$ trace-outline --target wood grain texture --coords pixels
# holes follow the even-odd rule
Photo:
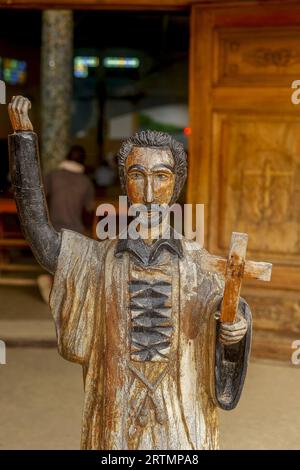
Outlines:
[[[256,87],[266,87],[272,85],[287,87],[300,73],[300,50],[299,39],[300,27],[275,28],[266,26],[265,28],[221,28],[216,30],[214,40],[217,51],[215,58],[216,63],[213,64],[215,73],[214,84],[220,86],[239,86],[248,85]]]
[[[236,314],[238,308],[241,286],[244,273],[244,268],[247,248],[248,240],[248,235],[241,233],[232,233],[231,242],[225,274],[225,283],[224,292],[221,309],[221,322],[235,322]]]
[[[291,80],[298,78],[300,71],[298,57],[300,49],[300,4],[280,3],[271,1],[262,3],[224,5],[217,8],[213,5],[192,6],[192,16],[190,76],[190,125],[192,129],[189,158],[188,202],[205,204],[206,219],[205,247],[220,258],[226,254],[231,232],[236,231],[249,233],[248,258],[273,262],[272,281],[261,286],[259,282],[251,281],[251,289],[258,288],[256,306],[266,293],[270,300],[261,302],[260,320],[256,326],[259,332],[263,327],[262,318],[287,337],[300,331],[300,327],[285,321],[292,307],[288,300],[291,295],[300,296],[299,218],[299,170],[300,166],[299,139],[299,108],[291,103]],[[279,309],[277,297],[271,298],[276,291],[286,306]],[[250,285],[245,276],[245,293]],[[216,259],[215,263],[222,264],[224,273],[225,263]],[[276,317],[272,314],[275,310],[279,313]],[[252,297],[246,297],[251,304]]]
[[[212,177],[216,183],[216,192],[211,194],[212,208],[217,215],[219,230],[212,232],[212,225],[210,239],[214,252],[226,248],[228,234],[233,229],[250,234],[250,250],[254,257],[265,253],[271,255],[274,261],[299,261],[299,238],[300,216],[298,205],[299,193],[298,177],[300,166],[298,148],[299,123],[294,115],[279,113],[265,114],[235,111],[213,114],[213,120],[216,138],[213,147],[215,158],[212,163]]]
[[[270,263],[252,261],[248,262],[247,259],[245,262],[243,278],[246,279],[254,279],[264,281],[271,281],[272,264]],[[208,271],[218,272],[220,274],[225,277],[226,274],[227,260],[223,258],[216,256],[211,255],[205,259],[205,261],[203,264],[203,268]]]
[[[236,315],[238,308],[242,283],[243,279],[253,279],[265,281],[270,281],[272,269],[272,265],[269,263],[246,261],[246,255],[248,240],[248,235],[244,233],[239,233],[233,232],[231,238],[231,243],[227,260],[219,257],[210,255],[205,258],[202,265],[204,269],[215,272],[224,277],[225,279],[224,293],[222,302],[220,318],[221,322],[226,322],[233,323],[236,319]]]
[[[218,449],[218,426],[216,405],[213,401],[211,386],[214,382],[213,351],[215,340],[215,321],[213,313],[222,294],[223,284],[218,276],[203,272],[201,265],[203,252],[189,249],[189,242],[184,242],[184,256],[181,261],[166,252],[159,262],[150,268],[134,266],[135,270],[139,269],[140,277],[129,268],[132,262],[126,252],[120,259],[115,256],[116,240],[107,240],[100,243],[64,229],[59,261],[50,300],[51,310],[56,324],[59,352],[65,359],[82,364],[84,368],[85,396],[81,445],[83,449],[199,449]],[[130,353],[132,320],[132,311],[128,307],[132,299],[128,287],[130,276],[151,279],[159,273],[165,278],[167,269],[169,273],[168,280],[171,284],[173,330],[169,361],[141,361],[132,358]]]

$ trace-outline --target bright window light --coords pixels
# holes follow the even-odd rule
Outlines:
[[[94,56],[76,56],[74,59],[74,76],[77,78],[87,78],[89,74],[89,68],[95,68],[99,66],[99,58]]]
[[[0,58],[0,78],[9,84],[14,85],[18,84],[22,85],[26,82],[27,74],[27,66],[26,62],[14,59],[8,58]]]
[[[134,57],[105,57],[103,61],[103,64],[105,68],[138,68],[140,64],[140,60],[138,58]]]

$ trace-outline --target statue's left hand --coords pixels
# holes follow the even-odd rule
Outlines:
[[[235,344],[242,340],[245,335],[247,331],[247,321],[242,317],[238,317],[236,322],[232,323],[225,323],[227,322],[221,323],[219,334],[219,340],[226,346]]]

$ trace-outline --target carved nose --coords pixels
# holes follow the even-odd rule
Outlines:
[[[148,177],[146,181],[145,194],[145,202],[148,204],[153,202],[153,193],[152,182],[151,177]]]

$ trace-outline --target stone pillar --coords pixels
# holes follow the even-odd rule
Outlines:
[[[60,10],[47,10],[43,12],[42,23],[42,78],[41,82],[42,90],[42,107],[41,114],[42,120],[41,153],[43,168],[45,173],[57,167],[58,163],[64,159],[69,148],[70,140],[71,102],[73,67],[73,15],[72,11]]]

